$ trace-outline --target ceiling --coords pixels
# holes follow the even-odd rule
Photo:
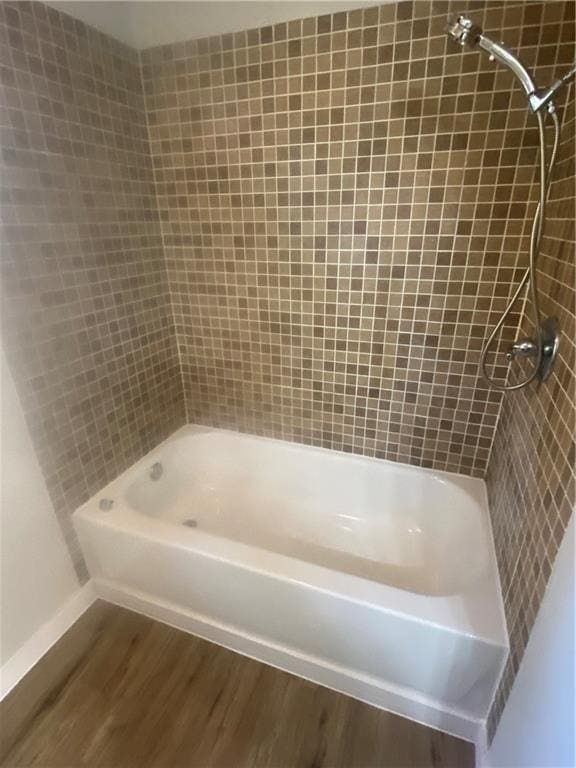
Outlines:
[[[199,2],[195,0],[96,0],[53,0],[47,4],[81,20],[107,34],[135,48],[141,49],[184,40],[204,37],[265,26],[279,22],[381,4],[384,0],[314,0],[308,3],[297,0],[212,0]]]

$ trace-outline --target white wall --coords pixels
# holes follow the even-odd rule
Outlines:
[[[574,514],[558,554],[544,599],[537,617],[521,666],[488,756],[488,765],[492,768],[573,768],[576,764],[574,735],[575,725],[575,643],[575,571]]]
[[[40,468],[37,461],[14,384],[3,353],[0,347],[1,420],[0,562],[0,663],[2,667],[17,654],[39,629],[55,616],[79,589],[79,584],[52,506]]]
[[[133,47],[140,49],[186,40],[257,28],[281,22],[392,2],[397,0],[294,0],[211,0],[207,1],[185,0],[94,0],[90,2],[79,0],[48,0],[48,4],[93,26]]]

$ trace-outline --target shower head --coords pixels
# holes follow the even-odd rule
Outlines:
[[[476,46],[482,33],[482,29],[473,22],[470,18],[463,16],[458,16],[451,20],[446,27],[446,33],[457,43],[463,47],[466,45],[472,49]]]
[[[535,113],[547,105],[549,112],[555,110],[553,98],[558,91],[576,76],[576,62],[564,76],[557,80],[548,88],[538,89],[530,74],[515,54],[502,43],[495,42],[485,35],[481,27],[477,25],[468,17],[460,15],[450,20],[445,29],[447,36],[462,47],[474,48],[477,46],[488,53],[491,61],[496,59],[516,75],[528,97],[530,109]]]
[[[481,27],[477,25],[468,17],[460,15],[450,20],[446,28],[446,32],[450,38],[463,47],[467,46],[473,49],[477,46],[489,54],[490,60],[496,59],[516,74],[529,99],[533,111],[537,111],[542,104],[536,107],[532,104],[531,97],[536,93],[536,86],[529,73],[514,53],[502,43],[496,43],[485,35]]]

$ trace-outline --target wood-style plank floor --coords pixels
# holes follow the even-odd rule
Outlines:
[[[99,602],[94,605],[0,705],[2,767],[37,766],[44,768],[282,768],[473,768],[473,749],[470,744],[374,708],[123,609]]]

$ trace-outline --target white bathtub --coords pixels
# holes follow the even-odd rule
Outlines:
[[[507,640],[483,483],[479,480],[220,430],[189,426],[180,430],[75,512],[75,525],[99,596],[165,621],[233,649],[387,709],[474,741],[485,719],[507,655]]]

